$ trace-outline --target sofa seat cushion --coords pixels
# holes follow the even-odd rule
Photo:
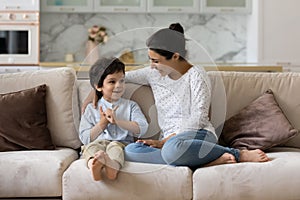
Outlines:
[[[291,199],[299,199],[300,195],[299,184],[300,186],[300,175],[299,171],[300,165],[300,149],[294,148],[273,148],[266,154],[271,158],[271,162],[259,163],[242,163],[221,165],[197,169],[193,174],[194,200],[207,199],[221,200],[225,199],[235,200],[270,199],[274,200]]]
[[[168,199],[177,200],[192,199],[192,171],[186,167],[176,167],[164,165],[147,164],[131,162],[125,162],[125,164],[118,176],[117,180],[113,181],[104,178],[102,181],[94,181],[91,176],[89,169],[86,166],[85,160],[79,159],[72,163],[70,167],[66,171],[63,176],[63,200],[80,200],[84,199],[95,200],[102,200],[100,199],[108,200],[112,199],[133,200],[147,199],[151,200],[156,199]]]
[[[14,151],[0,152],[0,197],[47,197],[62,196],[62,175],[71,162],[77,159],[78,155],[76,151],[68,148],[62,148],[55,150],[43,150],[21,151]]]

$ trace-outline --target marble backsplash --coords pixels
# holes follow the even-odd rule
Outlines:
[[[147,49],[145,45],[146,40],[156,29],[168,27],[172,22],[178,22],[182,24],[185,30],[185,34],[187,39],[187,47],[189,59],[195,62],[208,62],[212,61],[219,62],[246,62],[247,15],[211,15],[189,14],[72,14],[42,13],[40,26],[40,54],[41,62],[64,62],[66,54],[73,54],[75,62],[83,62],[86,56],[86,45],[88,37],[88,28],[97,25],[106,27],[109,38],[109,42],[100,47],[100,55],[107,56],[118,56],[125,50],[133,51],[136,62],[141,63],[147,62]]]

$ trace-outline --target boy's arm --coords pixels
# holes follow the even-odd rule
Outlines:
[[[109,123],[114,124],[115,124],[121,128],[133,133],[134,134],[139,134],[140,132],[139,124],[136,121],[120,120],[115,117],[115,112],[118,108],[118,106],[112,109],[107,109],[105,113],[104,112],[104,116],[108,121]],[[131,112],[133,112],[135,111],[131,109]]]
[[[140,133],[140,128],[137,122],[133,121],[117,120],[115,120],[116,126],[117,124],[120,128],[128,130],[128,131],[133,133],[135,135]]]

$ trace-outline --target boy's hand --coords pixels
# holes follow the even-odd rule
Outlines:
[[[109,122],[106,117],[105,115],[105,111],[104,113],[102,106],[99,107],[100,118],[100,122],[102,122],[102,124],[105,124],[105,128],[106,126]]]
[[[117,106],[112,109],[107,109],[104,114],[106,118],[111,124],[115,124],[116,123],[115,112],[117,110],[118,106]]]

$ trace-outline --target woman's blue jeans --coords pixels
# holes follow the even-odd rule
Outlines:
[[[204,129],[201,129],[197,131],[187,131],[176,135],[172,137],[163,145],[162,149],[154,148],[149,146],[142,143],[131,143],[125,147],[125,160],[129,161],[138,162],[158,164],[167,164],[171,165],[180,166],[199,167],[209,163],[215,160],[225,153],[229,153],[233,155],[238,162],[239,160],[239,150],[231,148],[221,146],[217,144],[217,140],[214,134]]]

